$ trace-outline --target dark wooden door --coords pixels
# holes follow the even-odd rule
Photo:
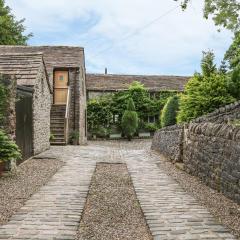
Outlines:
[[[28,96],[21,96],[21,98],[17,101],[16,106],[16,142],[20,149],[22,153],[23,160],[25,160],[29,158],[33,155],[33,123],[32,118],[33,120],[32,113],[33,113],[32,108],[32,96],[26,95]]]

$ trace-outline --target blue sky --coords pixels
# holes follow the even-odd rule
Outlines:
[[[220,33],[211,20],[203,20],[202,15],[203,0],[194,0],[186,12],[182,12],[175,1],[169,0],[96,0],[6,0],[6,2],[12,9],[18,19],[26,18],[25,24],[27,28],[27,32],[31,32],[35,35],[28,43],[32,45],[66,45],[81,46],[85,48],[86,67],[88,72],[103,73],[106,66],[109,73],[144,74],[187,75],[191,75],[196,71],[198,71],[203,50],[211,49],[215,52],[217,64],[220,62],[231,42],[232,34],[224,29]]]

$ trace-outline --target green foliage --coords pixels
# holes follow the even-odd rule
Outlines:
[[[112,100],[111,95],[106,95],[108,96],[104,96],[97,99],[93,99],[88,102],[88,125],[89,131],[92,131],[97,129],[101,126],[105,127],[109,126],[110,122],[112,121],[113,117],[111,109],[111,102]]]
[[[159,129],[158,125],[155,123],[146,123],[144,128],[149,131],[152,132],[154,132]]]
[[[19,149],[17,145],[11,140],[9,138],[1,129],[0,131],[0,161],[4,161],[5,162],[9,161],[13,159],[17,160],[21,158],[21,154]]]
[[[98,98],[97,99],[93,99],[88,102],[88,130],[93,133],[94,130],[95,134],[101,126],[110,130],[112,126],[114,127],[121,128],[121,121],[123,114],[127,107],[129,99],[133,99],[136,111],[138,115],[139,120],[139,128],[145,128],[145,124],[148,120],[148,116],[158,116],[161,110],[170,96],[176,95],[176,91],[166,91],[159,93],[157,93],[155,98],[150,98],[150,94],[148,90],[144,86],[138,82],[133,82],[135,83],[131,84],[128,90],[124,91],[117,92],[113,94],[109,94]]]
[[[5,6],[5,2],[4,0],[0,0],[0,45],[26,45],[27,41],[32,35],[32,34],[25,35],[25,28],[23,24],[24,20],[24,19],[17,21],[15,17],[11,12],[11,9],[7,6]]]
[[[8,92],[7,90],[3,84],[1,82],[3,78],[4,77],[0,75],[0,127],[3,123],[4,114],[5,110],[8,96]]]
[[[234,32],[236,32],[240,30],[240,2],[237,0],[205,0],[204,11],[204,18],[208,19],[210,15],[211,15],[214,22],[216,26],[221,26]],[[181,1],[182,9],[186,9],[190,0],[174,0],[177,1]]]
[[[233,69],[238,66],[240,66],[240,31],[238,32],[236,32],[234,37],[233,42],[227,51],[224,58],[228,61],[231,69]]]
[[[109,134],[108,129],[102,126],[99,126],[95,129],[93,129],[92,133],[98,137],[99,138],[106,138],[108,135]]]
[[[209,77],[209,76],[217,71],[216,64],[214,64],[214,53],[211,51],[207,51],[209,52],[203,52],[203,57],[201,63],[202,74],[207,77]]]
[[[170,97],[164,107],[162,111],[161,118],[161,126],[164,127],[176,124],[176,120],[178,109],[179,111],[179,98],[176,94],[176,96]]]
[[[231,95],[238,100],[240,100],[240,65],[236,67],[235,67],[233,71],[231,72],[229,84],[229,90]]]
[[[72,130],[74,131],[71,131],[69,138],[69,140],[71,144],[76,143],[78,142],[80,134],[79,135],[79,131],[75,130]]]
[[[200,116],[208,113],[213,111],[221,106],[234,102],[236,100],[231,93],[229,86],[230,81],[228,75],[217,71],[215,69],[209,68],[213,71],[205,71],[205,68],[202,69],[202,74],[196,73],[192,79],[188,82],[185,88],[185,93],[181,94],[180,103],[180,110],[177,118],[178,122],[182,122],[189,121]],[[212,59],[208,58],[209,64],[211,66]],[[207,66],[207,60],[206,63]]]
[[[55,137],[53,133],[50,133],[49,141],[51,141],[55,140]]]
[[[132,99],[130,98],[128,102],[128,106],[123,115],[122,120],[122,128],[123,132],[128,139],[131,140],[131,139],[136,132],[138,127],[138,116],[136,111],[134,111],[135,109],[134,103]]]

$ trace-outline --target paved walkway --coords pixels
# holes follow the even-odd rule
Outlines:
[[[225,228],[216,222],[216,221],[205,208],[200,206],[195,199],[188,194],[174,181],[156,166],[157,157],[149,154],[149,148],[150,142],[143,141],[131,142],[112,142],[92,142],[89,146],[81,147],[68,146],[66,147],[55,147],[41,155],[41,157],[56,157],[66,162],[64,167],[53,177],[49,183],[27,201],[25,206],[20,209],[10,220],[8,224],[0,227],[0,239],[26,239],[47,240],[74,239],[77,231],[92,176],[97,162],[126,162],[133,181],[134,186],[148,224],[150,228],[155,240],[174,239],[211,239],[226,240],[235,239]]]

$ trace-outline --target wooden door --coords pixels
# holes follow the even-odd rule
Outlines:
[[[32,112],[33,114],[32,105],[32,96],[28,95],[24,96],[19,97],[19,99],[16,103],[16,142],[20,149],[22,154],[22,160],[25,160],[33,156],[33,123],[32,118],[33,120]]]
[[[66,104],[67,100],[68,82],[68,71],[55,71],[54,74],[54,104],[59,105],[61,105]]]

